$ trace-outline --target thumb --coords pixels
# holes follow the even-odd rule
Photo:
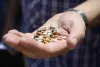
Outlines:
[[[73,49],[83,41],[85,34],[85,25],[84,24],[82,25],[83,24],[79,25],[76,23],[77,24],[73,24],[71,28],[70,26],[70,34],[69,32],[67,43],[68,41],[68,48],[72,50]],[[80,21],[80,23],[81,23],[81,22]]]

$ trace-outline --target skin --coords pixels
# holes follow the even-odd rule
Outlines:
[[[81,15],[78,13],[72,11],[69,11],[65,12],[57,14],[51,18],[41,27],[40,28],[47,26],[49,27],[52,26],[58,29],[58,30],[61,36],[62,35],[67,37],[67,39],[65,40],[54,42],[47,44],[39,43],[35,41],[35,40],[31,38],[31,35],[35,33],[35,31],[31,33],[27,33],[25,34],[20,32],[16,30],[11,30],[6,34],[5,34],[3,38],[6,43],[10,46],[14,47],[15,48],[19,51],[23,53],[25,55],[32,58],[44,58],[53,57],[65,54],[66,53],[73,49],[81,43],[84,38],[85,34],[85,31],[86,29],[84,21]],[[100,1],[100,0],[89,0],[82,4],[74,8],[74,9],[78,9],[83,11],[87,16],[89,23],[93,20],[100,14],[99,9],[95,8],[97,7],[96,4],[98,4],[98,8],[100,8],[100,6],[98,2]],[[89,8],[88,10],[87,12],[87,8]],[[95,7],[94,8],[94,9],[91,8]],[[90,12],[93,11],[92,13]],[[83,8],[84,6],[84,10]],[[95,13],[97,14],[94,14]]]

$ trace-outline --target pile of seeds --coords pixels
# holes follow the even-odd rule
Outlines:
[[[45,44],[52,42],[54,42],[58,40],[66,39],[66,37],[64,36],[60,36],[56,28],[52,27],[45,27],[39,30],[37,30],[36,35],[35,34],[33,38],[39,42],[41,42]]]

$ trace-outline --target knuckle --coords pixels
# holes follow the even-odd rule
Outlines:
[[[9,31],[7,32],[9,33],[13,33],[18,31],[14,29]]]

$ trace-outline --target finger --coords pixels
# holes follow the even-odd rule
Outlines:
[[[7,34],[3,37],[5,42],[8,44],[14,45],[18,45],[19,43],[19,36],[18,36],[14,34],[10,33],[8,34]]]
[[[64,19],[60,19],[58,25],[58,31],[61,35],[65,35],[66,36],[69,34],[70,24],[69,22],[71,22],[67,20],[63,18]]]
[[[5,34],[2,38],[4,41],[6,39],[8,34]]]
[[[68,33],[64,28],[60,28],[59,27],[58,32],[61,36],[67,36],[68,34]]]
[[[81,43],[85,35],[85,25],[81,23],[83,23],[85,22],[80,22],[80,23],[76,23],[72,25],[71,24],[70,32],[68,36],[68,45],[69,49],[74,49],[79,43],[80,45],[80,41]]]
[[[14,29],[15,30],[11,30],[7,32],[10,33],[12,33],[17,35],[21,37],[22,35],[23,37],[24,33],[22,33]]]
[[[20,37],[11,33],[5,35],[5,39],[4,42],[8,45],[18,50],[18,51],[22,51],[23,49],[24,48],[19,45],[19,39]]]
[[[6,34],[5,37],[5,43],[10,46],[23,53],[25,53],[29,52],[27,48],[19,44],[19,41],[20,37],[14,34],[10,33],[8,34]]]

